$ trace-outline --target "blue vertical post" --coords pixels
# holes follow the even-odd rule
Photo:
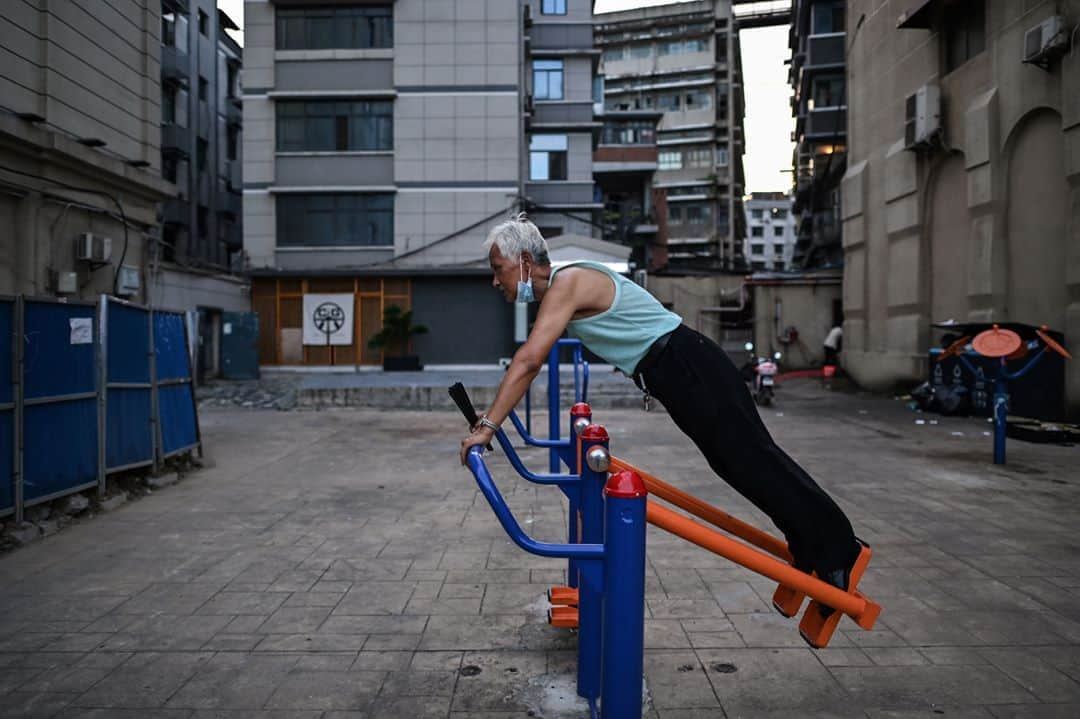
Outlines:
[[[586,404],[580,403],[573,406],[570,413],[570,438],[573,454],[576,458],[576,466],[570,467],[571,473],[580,473],[584,464],[581,452],[581,446],[577,440],[579,432],[591,424],[591,408]],[[568,543],[579,543],[583,541],[579,534],[580,500],[581,490],[580,483],[576,492],[567,492],[569,502],[568,515]],[[567,586],[573,588],[579,588],[579,574],[577,561],[573,559],[568,559]]]
[[[1001,357],[998,377],[994,380],[994,399],[993,404],[994,436],[993,463],[999,465],[1004,465],[1006,461],[1006,441],[1008,402],[1006,371],[1006,360]]]
[[[581,434],[580,499],[580,538],[581,543],[600,544],[604,542],[604,510],[603,489],[607,480],[609,435],[602,426],[594,424],[584,428]],[[599,697],[601,685],[602,592],[597,583],[601,577],[582,573],[578,596],[578,695],[593,700]]]
[[[642,704],[644,621],[644,602],[647,492],[643,480],[635,472],[621,471],[611,476],[605,487],[604,592],[602,652],[604,661],[602,673],[602,716],[608,719],[641,719]]]
[[[558,440],[560,432],[559,399],[559,345],[557,341],[549,351],[548,362],[548,405],[549,427],[549,439]],[[549,448],[549,472],[558,473],[560,468],[558,451],[554,448]]]

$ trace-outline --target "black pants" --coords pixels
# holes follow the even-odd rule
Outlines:
[[[838,357],[838,350],[824,345],[824,360],[823,364],[828,365],[836,365]]]
[[[634,380],[663,404],[678,427],[689,436],[718,475],[772,519],[784,535],[798,566],[804,570],[829,571],[852,565],[857,552],[853,530],[842,510],[795,461],[776,445],[760,417],[740,373],[720,347],[707,338],[683,325],[675,330],[661,356]]]

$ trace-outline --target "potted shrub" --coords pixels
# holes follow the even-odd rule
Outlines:
[[[411,336],[427,333],[428,327],[421,325],[412,325],[412,311],[403,311],[399,305],[389,305],[384,311],[382,330],[372,337],[368,344],[369,347],[383,350],[383,371],[405,371],[422,369],[418,356],[409,354]]]

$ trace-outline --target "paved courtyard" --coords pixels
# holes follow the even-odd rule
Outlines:
[[[211,466],[173,486],[0,558],[0,715],[5,717],[276,718],[578,717],[587,715],[573,697],[574,636],[545,624],[544,590],[562,579],[563,562],[529,556],[510,544],[456,456],[464,422],[454,413],[345,410],[283,412],[209,407],[200,415]],[[1009,467],[993,467],[986,421],[915,415],[894,399],[828,392],[808,381],[782,386],[779,404],[763,413],[779,442],[836,497],[876,556],[861,587],[885,608],[876,628],[866,633],[845,619],[828,650],[812,651],[800,639],[795,623],[770,609],[771,583],[655,529],[650,530],[646,630],[647,716],[666,719],[729,717],[1078,717],[1080,704],[1080,455],[1077,449],[1010,442]],[[613,452],[762,527],[769,524],[708,471],[696,451],[662,412],[616,409],[596,412],[611,434]],[[566,518],[557,490],[526,484],[497,453],[489,463],[521,525],[539,540],[562,541]],[[529,466],[543,472],[547,459],[534,449],[524,455]]]

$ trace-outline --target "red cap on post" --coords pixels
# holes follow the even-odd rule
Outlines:
[[[596,441],[605,442],[609,441],[609,436],[605,428],[601,425],[595,424],[590,424],[580,435],[581,439],[585,441]]]
[[[643,480],[637,473],[629,470],[623,470],[611,475],[604,489],[604,496],[627,499],[633,499],[647,496],[647,490]]]
[[[573,405],[570,410],[571,416],[575,417],[580,416],[591,416],[591,408],[587,403],[581,402]]]

